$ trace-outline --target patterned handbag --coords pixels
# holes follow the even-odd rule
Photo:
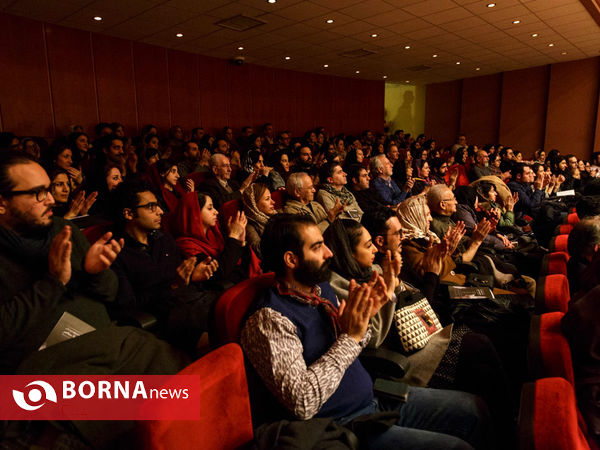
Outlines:
[[[415,302],[397,309],[394,316],[396,326],[404,351],[410,352],[424,348],[428,342],[432,335],[440,331],[442,328],[438,318],[425,297]]]

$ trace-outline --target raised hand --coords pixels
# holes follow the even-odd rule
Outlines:
[[[327,215],[330,222],[332,222],[343,212],[346,205],[345,203],[341,203],[340,199],[336,197],[336,202],[332,209],[328,211]]]
[[[218,261],[214,260],[210,257],[207,258],[195,266],[191,278],[192,281],[196,282],[205,281],[209,279],[215,273],[218,268]]]
[[[366,283],[359,286],[353,279],[350,282],[348,299],[340,301],[340,306],[338,312],[338,318],[341,332],[347,334],[359,344],[366,332],[369,324],[372,301],[370,298],[372,288]]]
[[[229,236],[243,243],[245,242],[246,231],[247,219],[243,211],[238,211],[234,216],[229,218],[228,223]]]
[[[412,188],[414,185],[414,179],[412,178],[408,178],[402,189],[405,192],[409,192]]]
[[[399,275],[401,271],[402,261],[401,253],[397,251],[393,253],[388,249],[382,263],[383,275],[383,280],[387,288],[388,297],[390,298],[399,284]]]
[[[93,204],[94,204],[97,199],[98,195],[98,191],[94,191],[87,197],[83,203],[83,204],[80,211],[80,215],[84,215],[88,214],[89,210]]]
[[[188,192],[194,192],[195,188],[195,184],[193,180],[189,178],[188,178],[186,179],[185,180],[185,187]]]
[[[453,227],[448,229],[443,239],[446,243],[447,249],[447,253],[451,255],[454,253],[461,240],[464,236],[466,232],[466,228],[464,222],[460,221]]]
[[[71,258],[72,244],[70,239],[71,235],[71,226],[65,226],[54,238],[50,246],[50,249],[48,257],[48,271],[51,276],[59,281],[65,286],[70,280],[72,272],[71,265]]]
[[[86,254],[84,262],[84,268],[87,273],[92,274],[97,274],[109,268],[114,261],[124,245],[124,239],[120,239],[119,241],[112,239],[112,232],[107,232],[90,247]]]
[[[196,256],[191,257],[186,259],[177,267],[176,271],[177,275],[177,279],[172,287],[177,288],[177,287],[186,286],[189,284],[196,262]]]
[[[77,185],[80,185],[83,181],[83,177],[81,171],[73,167],[69,167],[67,170],[69,177],[75,181]]]
[[[488,219],[483,219],[476,225],[471,236],[473,241],[478,242],[482,242],[487,235],[488,235],[492,228],[492,224]]]
[[[440,275],[443,265],[443,261],[447,254],[448,250],[447,241],[443,240],[437,245],[430,245],[429,249],[425,253],[422,262],[423,269],[425,273],[430,272],[435,274]]]

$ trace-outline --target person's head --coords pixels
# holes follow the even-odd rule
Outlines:
[[[114,134],[122,138],[126,137],[125,136],[125,131],[124,127],[121,123],[117,122],[115,122],[110,125],[113,134]]]
[[[210,167],[214,176],[218,179],[222,181],[226,181],[230,179],[231,175],[231,165],[228,157],[220,153],[216,153],[211,156],[210,161]]]
[[[141,136],[145,136],[149,134],[158,136],[158,128],[155,126],[151,124],[146,124],[148,125],[144,125],[141,131]]]
[[[276,214],[275,206],[275,202],[272,198],[267,185],[263,183],[253,183],[242,193],[242,198],[248,218],[252,218],[256,212],[269,216]]]
[[[459,147],[456,152],[455,154],[455,158],[454,162],[458,164],[465,164],[466,161],[468,156],[468,152],[467,147]]]
[[[487,167],[489,163],[489,156],[487,151],[483,150],[479,150],[476,154],[476,162],[478,166],[483,167]]]
[[[370,159],[370,164],[371,174],[375,177],[390,178],[393,172],[393,166],[389,159],[384,155],[376,155]]]
[[[323,235],[326,244],[333,254],[331,261],[331,268],[337,273],[343,277],[349,279],[354,279],[358,282],[365,282],[370,278],[372,265],[374,261],[377,249],[373,243],[370,233],[357,221],[350,219],[337,219],[326,229]]]
[[[567,249],[570,255],[579,256],[591,262],[595,255],[600,249],[600,218],[596,216],[597,217],[590,217],[580,220],[573,228],[569,234],[567,246]]]
[[[354,164],[347,167],[348,178],[350,181],[351,187],[353,191],[360,191],[369,189],[369,185],[370,177],[368,171],[364,167],[359,164]]]
[[[586,161],[582,160],[578,160],[578,168],[582,173],[587,170],[586,167]]]
[[[344,152],[345,150],[345,143],[343,137],[339,137],[334,140],[334,143],[335,149],[338,153],[340,152]]]
[[[160,155],[157,149],[147,149],[145,153],[146,160],[148,164],[148,166],[150,166],[156,163],[160,159]]]
[[[184,151],[184,155],[187,160],[191,163],[198,163],[201,159],[201,153],[197,143],[193,142],[194,141],[190,141],[185,143],[183,147]]]
[[[74,152],[78,152],[80,154],[86,154],[89,150],[89,140],[88,136],[84,133],[80,132],[73,132],[68,137],[69,146]]]
[[[321,167],[320,176],[321,182],[329,184],[335,188],[340,189],[347,184],[347,175],[342,168],[341,164],[338,162],[328,162]]]
[[[298,151],[297,156],[298,163],[302,165],[312,164],[312,152],[309,146],[301,146]]]
[[[242,135],[244,138],[248,138],[254,134],[253,128],[249,126],[244,126],[241,130]]]
[[[462,147],[465,147],[467,143],[467,140],[466,135],[462,134],[460,134],[457,139],[457,144]]]
[[[311,217],[303,215],[285,214],[277,214],[269,219],[264,231],[261,241],[261,250],[263,270],[275,272],[277,276],[290,278],[299,283],[309,286],[314,286],[321,282],[329,280],[330,275],[329,262],[333,254],[324,243],[323,236]]]
[[[600,215],[600,201],[597,197],[585,195],[580,198],[577,202],[575,206],[576,207],[577,215],[581,220],[585,218],[596,216]]]
[[[169,134],[171,138],[181,141],[183,141],[184,134],[183,133],[183,129],[179,126],[174,126],[170,128]]]
[[[494,153],[494,154],[489,155],[489,166],[497,168],[499,168],[502,161],[498,153]]]
[[[477,190],[479,194],[483,201],[496,202],[497,198],[497,192],[494,184],[488,181],[483,181],[477,184]]]
[[[198,142],[204,138],[205,132],[203,128],[201,127],[196,127],[192,129],[192,133],[191,138],[193,141]],[[229,130],[231,130],[230,127]]]
[[[230,150],[229,142],[225,139],[218,139],[214,141],[213,146],[213,153],[218,154],[228,155]]]
[[[160,141],[157,135],[153,134],[147,134],[144,138],[143,140],[146,148],[159,149],[160,147]]]
[[[569,172],[573,172],[574,170],[578,168],[578,161],[576,156],[571,154],[570,154],[565,156],[565,157],[567,164],[567,169]]]
[[[512,165],[511,171],[511,175],[512,179],[520,183],[526,184],[529,183],[533,183],[535,176],[534,172],[527,164],[521,163],[516,163]]]
[[[261,174],[264,168],[264,158],[262,154],[259,150],[249,150],[246,156],[244,167],[248,173],[256,173]]]
[[[7,228],[19,234],[29,234],[47,229],[52,224],[52,211],[55,201],[51,193],[50,179],[42,167],[38,164],[28,155],[22,152],[11,152],[0,153],[0,226]]]
[[[113,131],[110,124],[106,122],[99,122],[94,128],[95,133],[98,138],[103,138],[101,137],[107,136],[113,133]]]
[[[306,172],[298,172],[296,173],[292,173],[288,178],[286,188],[289,196],[299,201],[304,204],[308,204],[309,202],[314,200],[315,189],[311,178]]]
[[[430,167],[434,175],[436,175],[440,177],[444,177],[446,174],[448,170],[448,166],[446,162],[441,158],[435,158],[430,161]]]
[[[101,145],[102,150],[106,157],[106,161],[121,165],[125,158],[124,147],[124,140],[116,135],[108,135],[103,138]]]
[[[138,232],[148,233],[161,228],[161,223],[163,211],[151,187],[145,182],[138,180],[133,180],[119,184],[115,190],[115,221],[120,228],[126,230],[132,235]]]
[[[285,172],[289,172],[290,168],[290,163],[289,156],[287,152],[282,151],[279,156],[278,161],[280,169],[281,167]]]
[[[389,208],[374,208],[369,210],[364,213],[361,222],[363,226],[367,229],[371,236],[374,244],[379,252],[384,253],[388,250],[393,252],[401,250],[401,244],[403,236],[400,222],[394,211]]]
[[[274,134],[274,132],[273,125],[270,123],[265,123],[262,128],[262,131],[263,135],[272,138]]]
[[[510,161],[515,160],[514,152],[512,148],[510,147],[504,147],[500,152],[500,156],[503,161]]]
[[[477,191],[474,187],[470,186],[458,186],[455,191],[455,197],[458,204],[469,206],[471,208],[475,209],[478,205],[478,200]]]
[[[59,145],[55,150],[54,157],[53,161],[56,166],[61,168],[67,170],[72,167],[73,163],[73,157],[71,149],[65,145]]]
[[[543,149],[540,149],[536,150],[534,155],[536,160],[537,161],[543,164],[545,162],[546,158],[546,153]]]
[[[198,193],[197,195],[200,208],[201,212],[201,218],[204,230],[207,231],[211,228],[217,226],[217,220],[219,212],[214,206],[212,198],[208,195],[204,193]]]
[[[541,164],[536,162],[531,165],[531,167],[534,173],[535,178],[544,176],[545,172],[544,166]]]
[[[421,178],[427,179],[429,176],[430,172],[430,168],[429,164],[426,159],[422,159],[419,163],[419,174]]]
[[[24,138],[21,143],[24,152],[28,154],[37,161],[39,161],[41,154],[41,150],[39,145],[34,138]]]
[[[107,164],[104,169],[104,175],[107,188],[110,193],[115,190],[117,186],[123,182],[122,174],[118,166],[111,164]]]
[[[513,153],[514,153],[514,157],[515,161],[519,162],[523,162],[523,156],[522,152],[518,150],[514,150]]]
[[[20,141],[18,137],[14,133],[5,131],[6,132],[0,132],[0,150],[20,150]]]
[[[173,161],[165,159],[161,159],[156,163],[156,167],[161,180],[161,181],[167,189],[172,190],[176,185],[180,177],[177,166]]]
[[[50,191],[55,200],[57,204],[64,204],[68,203],[70,195],[72,188],[69,177],[68,172],[62,168],[57,166],[48,174],[51,182],[50,187]]]
[[[564,173],[566,172],[568,168],[568,164],[567,160],[565,156],[557,155],[554,159],[554,172],[559,173]]]
[[[457,201],[453,192],[448,186],[441,184],[436,184],[427,192],[427,202],[429,207],[432,212],[440,215],[449,216],[456,212]]]
[[[399,158],[399,150],[397,146],[398,145],[390,145],[387,150],[386,155],[392,164],[394,164]]]

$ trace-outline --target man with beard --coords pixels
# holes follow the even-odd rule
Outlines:
[[[387,431],[376,431],[362,437],[365,448],[403,448],[419,449],[471,448],[465,441],[478,448],[486,448],[485,408],[477,397],[465,393],[411,387],[406,402],[374,398],[371,378],[356,358],[370,339],[369,321],[388,300],[385,284],[380,276],[360,286],[351,280],[347,301],[339,302],[327,280],[329,276],[329,260],[332,254],[325,244],[319,229],[309,217],[279,213],[267,222],[261,245],[264,269],[276,271],[277,283],[260,295],[250,311],[241,333],[241,344],[253,368],[259,375],[262,385],[251,386],[251,390],[266,386],[270,394],[259,399],[263,406],[268,403],[269,412],[281,411],[281,415],[302,420],[318,417],[332,418],[344,426],[357,417],[384,411],[398,412]]]
[[[61,218],[52,216],[54,200],[50,191],[50,181],[44,169],[23,153],[6,153],[0,159],[0,374],[98,374],[175,373],[185,365],[187,359],[167,344],[138,328],[113,326],[103,303],[114,301],[118,280],[109,267],[122,249],[123,241],[111,240],[111,233],[107,233],[91,246],[78,228]],[[122,423],[108,427],[99,422],[76,422],[76,426],[94,446],[105,447],[131,424]],[[67,327],[64,320],[71,315],[86,323],[93,330],[79,336],[56,343],[39,350],[51,334],[63,334]]]
[[[197,143],[188,140],[183,146],[183,152],[184,158],[178,165],[178,171],[181,178],[187,177],[190,173],[199,172],[207,172],[208,168],[201,165],[202,155]]]

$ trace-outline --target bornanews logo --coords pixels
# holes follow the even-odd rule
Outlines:
[[[155,376],[70,376],[66,375],[38,376],[16,376],[0,376],[0,420],[198,420],[200,413],[197,407],[202,386],[200,377],[192,375]]]

